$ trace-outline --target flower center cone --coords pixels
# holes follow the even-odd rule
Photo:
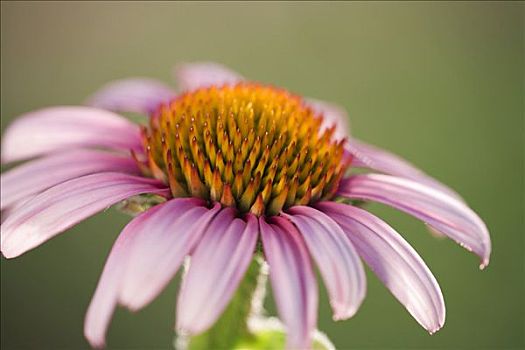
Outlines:
[[[173,197],[198,197],[238,209],[240,213],[250,212],[256,215],[274,215],[293,205],[306,205],[322,199],[329,199],[334,195],[340,179],[350,164],[350,160],[344,157],[343,145],[345,140],[337,141],[333,139],[335,126],[322,130],[323,116],[308,108],[300,97],[284,90],[252,83],[242,83],[235,85],[205,88],[187,93],[161,106],[151,116],[149,125],[142,130],[144,149],[148,159],[143,162],[137,160],[145,173],[169,184]]]

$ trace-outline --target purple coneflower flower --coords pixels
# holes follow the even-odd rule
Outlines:
[[[2,141],[2,162],[32,160],[1,174],[1,206],[5,216],[1,228],[1,253],[8,258],[17,257],[94,214],[127,198],[154,198],[153,205],[131,220],[119,235],[111,251],[85,319],[85,336],[94,347],[103,346],[111,316],[118,303],[136,311],[151,302],[175,275],[187,255],[191,258],[177,301],[177,329],[194,336],[210,328],[228,304],[257,251],[261,250],[270,268],[270,279],[278,310],[287,331],[287,347],[296,349],[308,348],[317,323],[318,291],[313,264],[317,266],[329,294],[334,320],[347,319],[356,313],[366,293],[366,281],[361,258],[421,325],[432,334],[441,328],[446,317],[443,297],[437,281],[415,250],[387,223],[351,202],[355,200],[383,203],[410,214],[480,257],[482,268],[488,264],[491,248],[490,236],[483,222],[455,192],[399,157],[348,136],[344,110],[324,102],[302,98],[282,89],[246,81],[239,75],[215,64],[192,64],[179,67],[177,73],[180,95],[160,82],[144,79],[123,80],[108,85],[88,100],[91,107],[51,107],[23,115],[8,127]],[[148,126],[139,126],[118,115],[117,111],[149,114]],[[353,167],[370,169],[372,173],[350,174]]]

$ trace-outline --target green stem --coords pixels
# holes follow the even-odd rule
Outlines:
[[[203,333],[189,339],[188,350],[215,349],[232,349],[240,339],[247,339],[251,337],[247,322],[250,315],[253,296],[257,286],[258,277],[261,269],[261,266],[257,258],[254,258],[230,303],[217,322],[210,329]]]

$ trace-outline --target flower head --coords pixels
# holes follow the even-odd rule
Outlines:
[[[1,251],[9,259],[22,254],[106,207],[126,200],[139,204],[140,214],[131,220],[119,235],[108,258],[85,320],[85,336],[94,347],[103,346],[110,318],[118,303],[136,311],[151,302],[174,276],[188,255],[191,260],[177,302],[177,329],[193,336],[210,328],[225,309],[246,272],[259,243],[270,270],[270,279],[279,314],[288,333],[288,348],[309,348],[317,321],[318,292],[313,263],[317,265],[327,289],[335,321],[351,317],[358,309],[367,291],[362,259],[418,322],[431,333],[441,329],[446,316],[442,293],[434,276],[413,248],[388,224],[351,201],[372,201],[389,205],[422,220],[434,230],[449,237],[481,258],[481,268],[488,264],[492,244],[485,225],[457,193],[399,157],[347,135],[346,116],[341,108],[319,101],[302,98],[282,89],[244,81],[243,77],[217,64],[193,64],[180,67],[176,73],[182,93],[178,94],[164,84],[146,79],[130,79],[109,84],[89,99],[90,107],[54,107],[32,112],[19,118],[7,129],[2,142],[2,161],[7,162],[36,158],[1,174],[3,221],[1,225]],[[140,127],[113,112],[139,112],[150,116],[147,125]],[[366,168],[372,173],[352,173],[353,167]]]
[[[250,212],[258,216],[278,214],[282,209],[297,205],[303,205],[330,198],[334,195],[341,177],[349,164],[350,156],[343,160],[343,142],[331,139],[336,127],[321,130],[322,115],[303,103],[302,99],[284,90],[250,83],[239,83],[220,87],[201,88],[184,94],[167,104],[163,104],[153,113],[148,126],[143,130],[144,148],[148,161],[139,165],[145,172],[169,184],[173,197],[195,197],[218,202],[227,207],[235,207],[241,213]]]

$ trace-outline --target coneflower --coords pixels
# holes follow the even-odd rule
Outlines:
[[[212,327],[229,303],[256,255],[261,255],[269,265],[271,283],[279,316],[286,328],[288,349],[310,348],[317,321],[318,292],[314,268],[315,263],[327,289],[335,320],[347,319],[356,313],[367,292],[362,259],[423,328],[434,334],[445,321],[445,307],[441,291],[432,273],[411,246],[387,223],[353,203],[364,201],[380,202],[410,214],[479,256],[482,268],[488,264],[491,248],[490,236],[483,222],[465,203],[458,194],[395,155],[348,136],[345,111],[331,104],[303,98],[283,89],[249,81],[217,64],[186,64],[177,70],[180,94],[160,82],[146,79],[130,79],[109,84],[89,100],[90,107],[51,107],[23,115],[6,130],[2,143],[2,162],[33,159],[1,174],[1,205],[4,215],[1,227],[1,253],[8,258],[17,257],[99,211],[124,201],[124,208],[137,214],[119,235],[108,258],[85,320],[85,335],[93,347],[105,346],[105,333],[116,305],[120,304],[136,311],[151,302],[175,275],[188,255],[190,260],[177,301],[176,330],[191,337]],[[148,125],[137,126],[114,112],[137,112],[149,115]],[[369,169],[371,173],[352,173],[356,167]]]

